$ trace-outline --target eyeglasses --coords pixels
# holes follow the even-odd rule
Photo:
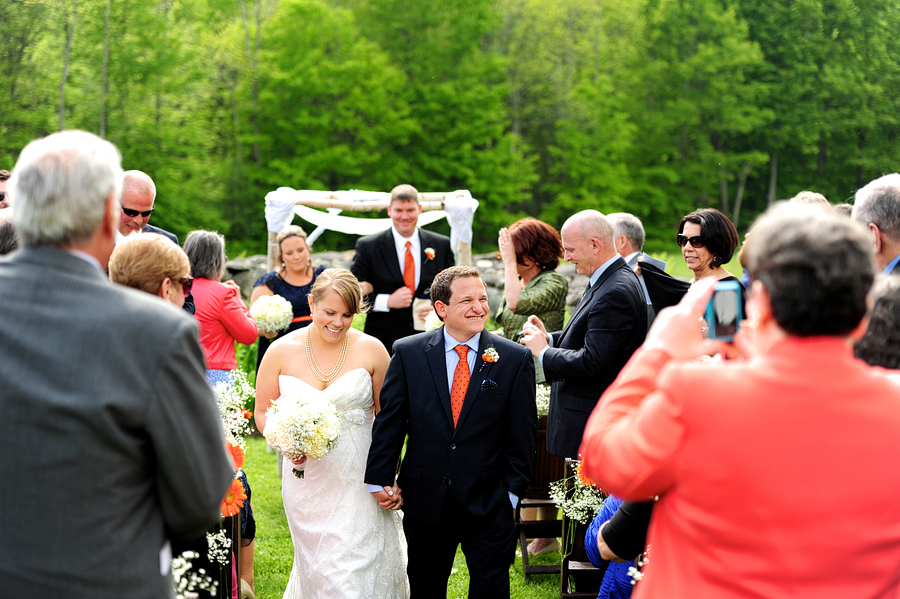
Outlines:
[[[1,202],[5,199],[6,195],[6,192],[0,192],[0,202]]]
[[[139,215],[146,218],[150,216],[154,212],[155,208],[145,211],[140,211],[128,208],[122,207],[122,211],[128,216],[133,218]]]
[[[192,287],[193,281],[192,277],[179,278],[179,282],[183,289],[184,296],[187,297],[190,295]]]
[[[676,236],[676,242],[679,247],[684,247],[688,243],[695,248],[700,248],[706,246],[702,236],[694,236],[689,238],[681,233]]]

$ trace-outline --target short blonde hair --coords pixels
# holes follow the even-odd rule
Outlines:
[[[365,301],[358,280],[348,269],[328,268],[318,275],[309,294],[314,303],[321,301],[329,290],[334,290],[346,304],[350,313],[355,314],[368,312],[368,306]]]
[[[176,282],[190,276],[190,264],[187,256],[181,248],[162,235],[151,233],[139,233],[128,237],[114,249],[109,261],[109,275],[113,282],[138,289],[154,295],[158,294],[163,281],[167,277]]]

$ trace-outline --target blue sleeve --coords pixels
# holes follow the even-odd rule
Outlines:
[[[611,518],[623,501],[622,499],[611,494],[604,502],[596,517],[589,525],[585,537],[585,546],[586,552],[591,563],[595,566],[600,567],[606,562],[600,555],[597,543],[600,527]]]

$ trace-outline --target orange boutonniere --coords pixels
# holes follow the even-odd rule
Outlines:
[[[223,517],[230,517],[238,514],[243,505],[247,497],[242,484],[240,480],[236,479],[232,482],[221,504],[220,510]]]
[[[482,355],[482,360],[487,363],[494,363],[499,361],[499,355],[494,347],[488,347]]]
[[[426,257],[429,260],[433,260],[435,257],[436,253],[434,249],[435,248],[428,247],[424,249],[424,250]]]
[[[245,452],[240,446],[227,442],[226,445],[228,451],[232,458],[234,464],[234,468],[238,469],[242,468],[245,462]]]

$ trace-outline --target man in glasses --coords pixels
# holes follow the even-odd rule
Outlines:
[[[121,203],[122,212],[120,216],[119,231],[124,237],[139,231],[158,233],[167,237],[175,243],[180,245],[176,235],[149,224],[150,217],[155,209],[156,188],[152,179],[146,174],[138,170],[131,170],[124,173]]]
[[[0,209],[6,208],[10,206],[9,198],[7,190],[8,181],[10,177],[10,172],[6,170],[0,170]]]

